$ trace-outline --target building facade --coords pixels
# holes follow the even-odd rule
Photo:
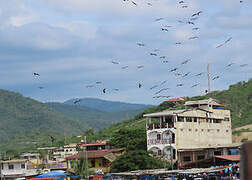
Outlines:
[[[182,149],[188,153],[188,150],[212,148],[212,147],[227,146],[231,148],[232,141],[231,118],[229,110],[225,110],[223,105],[219,104],[216,100],[212,99],[206,99],[208,100],[190,101],[185,102],[185,109],[179,110],[172,110],[174,111],[167,110],[160,112],[143,115],[147,118],[146,124],[147,138],[147,149],[154,152],[154,154],[167,160],[179,160],[180,162],[184,160],[189,162],[194,160],[188,156],[182,157],[177,155],[181,155]],[[208,157],[204,152],[199,159]],[[222,155],[226,153],[222,151],[217,155]]]

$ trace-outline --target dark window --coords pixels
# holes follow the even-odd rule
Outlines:
[[[25,164],[21,164],[21,169],[25,169]]]
[[[217,132],[220,132],[219,128],[218,130],[217,128]]]
[[[199,131],[197,130],[199,129],[195,129],[195,132]]]
[[[95,159],[91,160],[91,167],[95,167],[95,160],[93,160]]]
[[[214,155],[222,155],[221,151],[214,151]]]
[[[201,129],[202,133],[204,130],[205,129]]]
[[[190,117],[186,117],[186,122],[192,122],[192,118]]]
[[[213,123],[221,123],[221,120],[219,119],[213,119]]]
[[[184,122],[184,117],[178,117],[178,122]]]
[[[229,132],[227,129],[226,132]]]
[[[201,160],[205,159],[205,155],[198,155],[197,158],[197,160]]]
[[[161,140],[161,134],[157,134],[157,140]]]
[[[183,129],[179,129],[182,131],[183,131]]]
[[[208,129],[208,133],[209,132],[212,130]]]
[[[192,129],[189,129],[190,132]]]
[[[176,159],[176,151],[177,150],[173,149],[173,159]]]
[[[172,133],[172,143],[175,143],[175,135],[176,134]]]
[[[184,156],[183,160],[184,162],[188,162],[191,161],[191,157],[189,156]]]
[[[13,164],[9,164],[8,167],[8,169],[14,169],[14,165]]]
[[[161,155],[161,150],[158,150],[158,155]]]
[[[225,116],[224,121],[229,121],[229,119],[230,118],[226,117]]]
[[[197,118],[195,116],[193,119],[193,122],[197,122]]]
[[[107,167],[107,160],[105,159],[102,160],[102,165],[103,167]]]
[[[1,164],[1,168],[3,171],[4,167],[3,164]]]

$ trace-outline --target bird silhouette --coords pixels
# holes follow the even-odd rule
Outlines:
[[[145,44],[143,43],[137,43],[138,46],[145,46]]]
[[[165,19],[163,18],[158,18],[154,20],[157,22]]]
[[[102,90],[105,95],[106,92],[106,88],[105,88]]]
[[[164,61],[162,62],[164,63],[168,63],[170,61],[166,60]]]
[[[170,31],[166,28],[161,28],[161,31],[165,31],[167,32]]]
[[[190,40],[196,39],[200,38],[198,36],[195,36],[187,38]]]
[[[235,64],[233,63],[228,64],[226,67],[230,67]]]
[[[119,64],[119,62],[113,61],[111,61],[113,65],[114,64]]]
[[[155,53],[150,53],[151,56],[157,56],[157,54]]]
[[[181,63],[182,65],[186,64],[191,60],[189,59],[186,60]]]
[[[170,72],[174,72],[174,71],[178,70],[178,68],[174,68],[170,70]]]
[[[76,104],[80,102],[82,100],[80,99],[76,99],[74,102],[74,104]]]
[[[177,84],[177,87],[179,87],[183,86],[183,84]]]
[[[221,77],[218,76],[215,76],[212,80],[215,80]]]
[[[151,90],[158,87],[158,85],[155,85],[151,87],[150,90]]]
[[[151,3],[147,3],[147,5],[152,6],[152,4]]]
[[[195,25],[195,23],[191,21],[186,22],[189,24]]]
[[[121,67],[121,69],[125,69],[129,67],[130,66],[125,66]]]
[[[136,7],[137,5],[137,3],[133,1],[131,1],[133,5],[134,4]]]
[[[193,88],[199,85],[199,83],[195,84],[192,86],[190,87]]]
[[[189,72],[188,72],[181,77],[185,77],[189,75],[191,73]]]
[[[44,89],[45,88],[41,86],[37,87],[40,89]]]
[[[186,5],[182,6],[182,8],[189,8],[187,7],[189,6]]]
[[[247,64],[244,64],[240,65],[240,67],[245,67],[249,65]]]
[[[160,56],[159,58],[161,59],[165,59],[167,57],[165,56]]]
[[[137,68],[139,69],[145,67],[142,65],[138,65]]]
[[[52,136],[50,136],[51,142],[54,143],[55,142],[55,138]]]
[[[40,76],[40,74],[35,72],[32,74],[35,76]]]
[[[199,30],[201,28],[198,27],[194,27],[196,28],[192,28],[192,30]]]
[[[202,72],[195,75],[196,76],[200,76],[204,73]]]
[[[142,84],[140,82],[138,85],[138,88],[141,88],[142,86]]]
[[[180,4],[186,3],[183,1],[179,1],[179,5]]]

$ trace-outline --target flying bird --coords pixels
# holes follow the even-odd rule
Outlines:
[[[157,54],[155,53],[150,53],[151,56],[157,56]]]
[[[164,27],[165,27],[169,28],[173,26],[169,25],[165,25]]]
[[[101,81],[97,81],[96,84],[102,84],[102,82]]]
[[[175,76],[181,76],[183,74],[179,73],[175,73]]]
[[[106,92],[106,88],[105,88],[102,90],[105,95]]]
[[[147,5],[152,6],[152,4],[151,3],[147,3]]]
[[[161,96],[153,96],[153,98],[168,98],[172,96],[165,96],[159,95]]]
[[[216,48],[220,48],[221,47],[227,43],[232,40],[232,37],[229,38],[223,43],[217,46],[216,47]]]
[[[159,51],[159,49],[155,49],[152,51],[157,52]]]
[[[200,76],[204,73],[202,72],[195,75],[196,76]]]
[[[137,3],[133,1],[131,1],[133,5],[134,4],[136,7],[137,5]]]
[[[194,27],[196,28],[192,28],[192,30],[199,30],[201,28],[198,27]]]
[[[185,23],[183,21],[179,20],[177,21],[180,23]]]
[[[118,88],[116,88],[112,90],[116,91],[120,91],[119,90]]]
[[[86,88],[90,88],[95,87],[94,85],[87,85]]]
[[[187,7],[189,6],[186,5],[182,6],[182,8],[189,8]]]
[[[121,69],[125,69],[129,67],[130,66],[125,66],[121,67]]]
[[[145,46],[145,44],[143,43],[137,43],[138,46]]]
[[[163,91],[171,89],[169,88],[164,88],[160,90],[153,95],[156,95],[162,92]]]
[[[189,24],[195,25],[195,23],[191,21],[186,22]]]
[[[54,143],[55,142],[55,138],[52,136],[50,136],[51,142]]]
[[[165,18],[158,18],[154,20],[157,22],[163,20]]]
[[[191,73],[189,72],[188,72],[181,77],[185,77],[189,75]]]
[[[138,65],[137,68],[139,69],[145,67],[142,65]]]
[[[199,85],[199,83],[195,84],[192,86],[190,87],[193,88]]]
[[[240,65],[240,67],[244,67],[249,65],[247,64],[244,64]]]
[[[177,70],[179,68],[174,68],[169,71],[172,72],[173,72]]]
[[[40,74],[35,72],[32,74],[35,76],[40,76]]]
[[[181,63],[182,65],[186,64],[191,60],[189,59],[186,60]]]
[[[177,87],[179,87],[183,86],[183,84],[177,84]]]
[[[230,67],[235,63],[231,63],[226,66],[226,67]]]
[[[198,11],[198,12],[193,14],[191,17],[197,16],[198,14],[198,16],[202,13],[204,12],[202,11]]]
[[[140,82],[138,85],[138,88],[141,88],[142,86],[142,84]]]
[[[119,62],[114,61],[110,61],[114,64],[119,64]]]
[[[187,38],[190,40],[196,39],[200,38],[198,36],[195,36]]]
[[[179,1],[179,5],[180,4],[186,3],[183,1]]]
[[[193,17],[189,19],[192,21],[194,21],[198,19],[198,17]]]
[[[166,83],[167,81],[168,80],[164,80],[160,85],[160,86]]]
[[[212,80],[215,80],[221,77],[218,76],[215,76]]]
[[[40,86],[37,88],[42,89],[45,87]]]
[[[167,57],[165,56],[160,56],[160,59],[165,59]]]
[[[177,45],[181,45],[183,43],[179,42],[174,43]]]
[[[168,29],[166,28],[161,28],[161,31],[165,31],[168,32]]]
[[[164,61],[162,62],[164,63],[168,63],[170,61],[166,60]]]
[[[80,102],[82,100],[80,99],[76,99],[74,102],[74,104],[76,104]]]

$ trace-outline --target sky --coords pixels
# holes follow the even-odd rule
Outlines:
[[[49,102],[54,101],[63,102],[72,98],[81,98],[88,97],[99,98],[107,100],[146,104],[158,104],[169,98],[203,95],[208,87],[207,74],[207,63],[210,62],[210,70],[211,90],[219,90],[228,89],[229,85],[252,78],[252,37],[252,10],[252,1],[226,0],[183,0],[183,4],[176,0],[136,0],[132,1],[114,0],[0,0],[0,88],[20,93],[26,97],[30,97],[42,102]],[[191,15],[201,11],[198,15]],[[37,72],[40,76],[32,74]],[[157,96],[170,96],[168,97],[155,97]],[[140,47],[138,43],[145,45]]]

